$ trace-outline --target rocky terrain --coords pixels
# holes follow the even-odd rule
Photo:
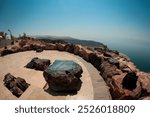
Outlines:
[[[10,44],[4,47],[0,48],[0,55],[3,56],[14,53],[18,52],[34,50],[38,52],[41,52],[41,50],[55,50],[64,51],[77,55],[81,57],[85,60],[90,63],[98,70],[108,86],[112,97],[112,99],[149,99],[150,95],[150,73],[141,72],[134,64],[129,58],[116,51],[111,50],[105,46],[101,45],[99,46],[101,47],[91,47],[77,44],[67,43],[55,42],[57,43],[47,43],[43,41],[28,37],[25,37],[27,38],[13,40]]]

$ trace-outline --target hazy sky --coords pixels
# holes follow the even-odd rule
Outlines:
[[[124,39],[126,38],[131,39],[135,39],[140,40],[140,39],[148,41],[150,38],[150,0],[0,0],[0,31],[7,31],[7,29],[11,29],[13,34],[18,36],[18,34],[22,34],[24,32],[31,35],[48,35],[67,36],[71,36],[76,38],[87,39]]]

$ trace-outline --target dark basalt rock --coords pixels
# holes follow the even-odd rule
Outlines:
[[[91,64],[99,70],[100,68],[100,66],[103,61],[102,57],[97,55],[96,53],[91,53],[89,56],[89,60]]]
[[[33,69],[38,70],[44,71],[42,70],[45,70],[50,64],[50,60],[46,59],[40,59],[37,57],[34,58],[24,67]]]
[[[36,48],[36,52],[42,52],[44,50],[42,48],[38,48],[37,50]]]
[[[57,92],[61,91],[65,92],[76,91],[79,89],[79,84],[80,86],[81,80],[78,78],[80,78],[83,71],[82,70],[81,66],[78,64],[72,61],[69,61],[57,60],[45,70],[43,74],[45,78],[45,79],[49,86],[53,91],[57,91]]]
[[[72,53],[74,52],[74,45],[72,44],[66,44],[65,51]]]
[[[123,88],[130,90],[132,90],[136,88],[136,85],[138,77],[139,76],[135,76],[137,75],[133,72],[134,73],[130,73],[126,74],[126,75],[123,80],[122,82]]]
[[[28,87],[28,85],[24,79],[19,77],[16,78],[16,83],[18,87],[19,88],[24,92]]]
[[[112,99],[119,99],[124,100],[131,99],[129,100],[134,99],[138,99],[140,97],[141,93],[141,86],[139,81],[136,82],[136,87],[133,89],[132,87],[132,91],[130,87],[126,86],[126,88],[124,87],[122,83],[124,79],[124,78],[128,76],[127,73],[121,73],[123,74],[113,76],[112,79],[112,81],[109,86],[110,86],[110,92],[112,96]],[[126,83],[131,83],[130,81]]]
[[[7,75],[6,73],[4,80],[3,79],[4,83],[4,84],[12,93],[14,95],[17,97],[20,97],[23,93],[29,86],[29,85],[24,79],[19,77],[17,78],[12,75],[9,73]]]
[[[12,52],[14,51],[7,49],[5,49],[1,52],[1,56],[5,56],[6,55],[14,53]]]

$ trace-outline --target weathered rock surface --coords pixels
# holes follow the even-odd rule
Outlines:
[[[136,88],[137,80],[138,76],[136,76],[136,74],[134,72],[132,73],[125,74],[127,75],[124,77],[122,82],[123,88],[130,90],[132,90]]]
[[[9,73],[7,75],[6,73],[4,80],[3,79],[4,83],[4,84],[12,93],[14,95],[17,97],[20,97],[23,93],[29,86],[29,85],[24,79],[19,77],[17,78],[12,75]]]
[[[116,59],[110,58],[108,60],[109,63],[117,66],[118,69],[119,67],[119,63]]]
[[[57,50],[57,48],[56,44],[48,43],[46,43],[45,46],[45,48],[43,49],[48,50]]]
[[[21,49],[21,51],[25,51],[32,50],[32,49],[31,45],[24,45]]]
[[[129,62],[131,61],[127,62],[127,66],[131,69],[132,72],[137,72],[138,70],[135,65],[131,62]]]
[[[89,62],[91,60],[90,56],[91,58],[91,55],[95,52],[91,51],[93,50],[86,47],[82,47],[81,49],[80,47],[79,54],[84,60],[85,60]]]
[[[8,54],[12,54],[13,52],[13,51],[8,49],[4,49],[3,51],[2,49],[1,56],[3,56]]]
[[[25,67],[27,68],[31,68],[32,69],[44,71],[50,64],[50,60],[46,59],[40,59],[37,57],[33,58]]]
[[[44,50],[42,48],[38,48],[37,50],[36,48],[36,52],[42,52]]]
[[[140,72],[139,75],[139,80],[141,84],[142,90],[142,96],[146,96],[150,95],[150,73],[148,73]]]
[[[17,52],[21,51],[20,50],[20,48],[19,47],[14,45],[15,46],[12,46],[10,50],[14,53]]]
[[[65,51],[72,53],[74,53],[74,45],[72,44],[66,44],[65,49]]]
[[[106,57],[112,57],[112,53],[106,51],[102,54]]]
[[[99,70],[100,70],[100,65],[102,64],[103,60],[103,58],[97,54],[95,53],[91,53],[89,56],[89,60],[92,65]]]
[[[62,91],[66,92],[73,91],[77,91],[79,88],[79,86],[81,82],[79,78],[80,78],[83,71],[82,70],[81,66],[78,64],[72,61],[67,61],[57,60],[45,70],[43,74],[46,81],[51,89],[55,91]]]
[[[79,52],[82,46],[80,45],[75,45],[74,48],[74,52],[72,52],[76,55],[79,55]]]
[[[104,79],[109,87],[110,87],[110,91],[113,99],[138,99],[140,97],[141,93],[141,89],[140,82],[137,80],[138,78],[134,72],[132,73],[124,73],[119,69],[117,68],[118,64],[117,63],[117,67],[115,64],[111,64],[110,61],[106,61],[102,63],[100,68],[101,74]]]
[[[113,99],[135,99],[143,97],[148,96],[150,93],[150,88],[149,73],[140,72],[140,71],[129,58],[125,55],[116,51],[111,50],[104,45],[99,47],[94,48],[88,47],[82,45],[76,44],[64,43],[63,41],[59,41],[55,40],[48,43],[45,42],[40,40],[27,37],[28,38],[17,39],[19,40],[13,42],[13,44],[8,45],[4,48],[0,48],[0,55],[3,56],[9,54],[22,51],[35,50],[40,53],[43,50],[55,50],[64,51],[72,53],[81,57],[92,64],[95,68],[97,68],[111,90],[110,91],[113,96]],[[39,70],[43,70],[48,66],[49,62],[44,63],[44,64],[40,61],[36,59],[33,60],[33,61],[28,64],[27,65],[28,68],[31,68]],[[128,73],[132,73],[139,74],[136,76],[138,76],[137,80],[136,87],[137,88],[133,89],[129,86],[130,87],[123,86],[123,84],[127,84],[133,80],[135,79],[133,77],[129,78],[130,77],[124,79],[123,75],[130,74]],[[71,73],[66,72],[65,75],[68,73],[69,75],[66,77],[74,77],[69,74]],[[142,84],[139,87],[138,84]],[[116,84],[119,82],[121,84]],[[140,93],[140,97],[139,96]]]
[[[66,44],[65,46],[65,44],[57,43],[56,42],[57,50],[62,51],[66,50],[65,49]]]
[[[111,80],[114,75],[120,75],[121,73],[121,71],[114,65],[109,63],[109,62],[106,61],[102,63],[100,67],[100,73],[106,82],[106,84],[108,80],[109,82],[109,78]]]
[[[136,86],[135,88],[131,90],[131,89],[124,88],[124,86],[122,84],[125,77],[126,79],[127,75],[128,74],[124,73],[120,75],[116,75],[112,77],[112,82],[110,86],[111,96],[112,94],[113,99],[138,99],[140,97],[141,93],[141,87],[139,81],[136,82]]]
[[[35,50],[36,51],[40,49],[41,50],[42,50],[46,47],[42,44],[30,44],[31,50]]]

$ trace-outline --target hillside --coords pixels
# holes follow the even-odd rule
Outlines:
[[[46,42],[52,42],[57,40],[58,41],[66,43],[64,42],[66,42],[74,44],[80,44],[84,46],[96,47],[105,46],[103,47],[107,46],[103,44],[102,43],[90,40],[83,40],[70,37],[64,36],[60,37],[62,36],[32,36],[35,37],[38,39],[41,39],[45,41]]]

